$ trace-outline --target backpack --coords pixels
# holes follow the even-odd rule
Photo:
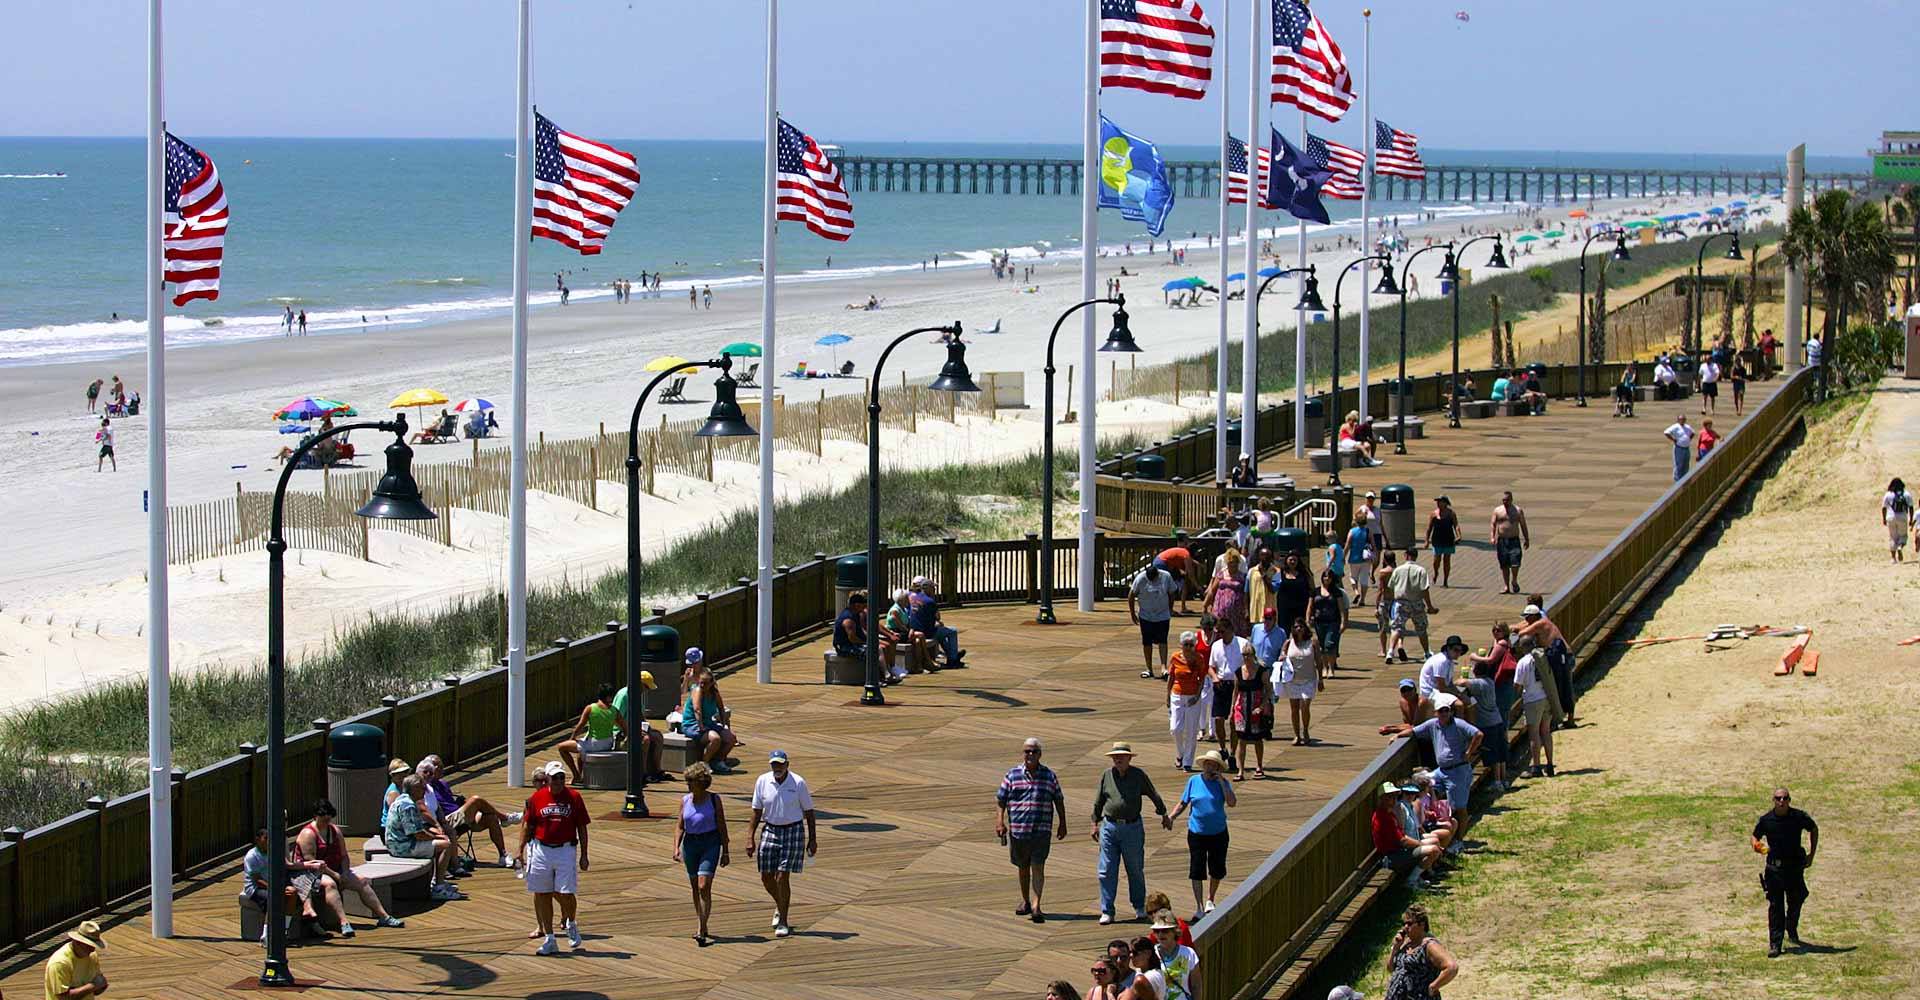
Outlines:
[[[1895,515],[1905,516],[1911,514],[1912,508],[1911,494],[1902,491],[1894,493],[1891,509]]]

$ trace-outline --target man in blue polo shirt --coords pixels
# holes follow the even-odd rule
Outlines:
[[[1383,732],[1394,738],[1415,736],[1429,740],[1434,753],[1436,784],[1444,780],[1444,790],[1454,811],[1464,816],[1471,791],[1472,763],[1478,754],[1484,736],[1480,729],[1458,718],[1459,701],[1455,696],[1442,692],[1433,696],[1434,717],[1416,725],[1402,723],[1383,728]]]
[[[942,623],[932,585],[926,576],[913,578],[909,600],[908,618],[913,629],[939,644],[944,652],[945,666],[953,668],[962,666],[966,651],[958,646],[958,631]]]

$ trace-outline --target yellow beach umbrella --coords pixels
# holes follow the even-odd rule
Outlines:
[[[688,363],[687,359],[676,356],[669,355],[655,358],[644,365],[644,370],[654,372],[665,371]]]
[[[411,407],[416,409],[416,420],[422,428],[426,426],[421,408],[431,405],[443,405],[449,402],[448,397],[437,390],[422,387],[409,390],[394,398],[389,404],[389,409],[399,409]]]

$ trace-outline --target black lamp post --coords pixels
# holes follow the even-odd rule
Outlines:
[[[961,341],[962,325],[957,321],[949,325],[909,330],[889,343],[875,363],[869,388],[868,461],[867,574],[869,618],[868,640],[866,644],[865,683],[860,701],[862,705],[884,706],[876,629],[883,596],[880,591],[881,571],[880,552],[880,466],[879,462],[881,373],[890,354],[898,345],[915,336],[927,333],[948,334],[948,357],[938,376],[928,387],[935,391],[978,392],[965,362],[965,346]]]
[[[1341,285],[1347,273],[1360,264],[1370,261],[1384,261],[1388,266],[1381,283],[1383,287],[1391,285],[1391,258],[1385,253],[1360,257],[1349,263],[1336,278],[1333,306],[1331,401],[1332,409],[1338,410],[1340,403],[1340,319]],[[1332,421],[1333,413],[1328,413],[1325,422],[1330,433],[1329,447],[1331,472],[1329,482],[1333,486],[1341,485],[1337,430]]]
[[[1273,282],[1282,278],[1302,273],[1306,273],[1305,287],[1300,299],[1293,308],[1297,312],[1320,312],[1326,309],[1318,291],[1317,270],[1313,264],[1303,267],[1280,269],[1265,278],[1254,293],[1254,318],[1253,329],[1247,332],[1247,336],[1254,339],[1257,346],[1258,316],[1258,301]],[[1248,438],[1254,436],[1250,432],[1257,424],[1257,406],[1255,413],[1243,413],[1243,447]],[[1252,462],[1258,467],[1257,444],[1255,449],[1249,449],[1248,453]],[[1304,427],[1295,427],[1295,433],[1297,437],[1304,432]],[[1257,398],[1257,377],[1253,381]],[[1304,385],[1304,372],[1298,374]],[[1245,373],[1250,377],[1257,373]]]
[[[1578,381],[1575,406],[1586,407],[1585,390],[1587,386],[1586,361],[1589,351],[1587,332],[1586,291],[1586,264],[1588,248],[1593,241],[1608,235],[1616,236],[1616,245],[1611,254],[1611,260],[1622,261],[1630,259],[1624,231],[1613,232],[1601,231],[1588,237],[1581,250],[1579,266],[1579,304],[1577,322],[1577,341],[1576,350]],[[1603,359],[1595,359],[1597,364]]]
[[[1114,353],[1137,353],[1141,351],[1130,333],[1124,295],[1083,301],[1067,309],[1056,321],[1048,338],[1044,371],[1043,478],[1043,513],[1041,529],[1040,572],[1041,582],[1040,605],[1036,618],[1037,624],[1053,624],[1057,622],[1051,598],[1054,592],[1053,547],[1054,421],[1055,402],[1054,379],[1057,371],[1054,360],[1055,341],[1066,319],[1082,308],[1102,303],[1116,305],[1111,332],[1099,351]],[[1082,490],[1090,488],[1088,484],[1082,484]]]
[[[731,357],[723,354],[718,360],[687,362],[660,371],[643,389],[631,412],[627,462],[627,637],[625,662],[628,713],[640,713],[644,695],[641,683],[639,628],[642,620],[640,581],[641,571],[641,538],[639,518],[640,466],[637,443],[642,408],[662,381],[679,372],[705,367],[718,369],[721,375],[715,383],[716,395],[707,422],[694,433],[696,437],[751,436],[757,432],[745,419],[736,399],[737,383],[730,375]],[[629,720],[627,792],[620,811],[623,818],[643,818],[650,815],[644,799],[645,743],[636,739],[637,729],[633,720]]]
[[[387,469],[368,502],[355,513],[362,517],[402,520],[431,520],[437,517],[423,500],[411,470],[412,451],[406,442],[407,423],[403,414],[391,421],[369,421],[337,426],[302,442],[286,459],[275,489],[267,548],[269,557],[268,658],[269,703],[268,707],[267,848],[270,875],[266,911],[266,959],[258,982],[263,986],[292,986],[296,984],[287,962],[283,896],[287,885],[285,836],[287,817],[285,797],[285,754],[284,553],[288,547],[284,537],[284,501],[290,478],[305,456],[323,440],[354,430],[366,429],[395,433],[395,439],[385,450]]]
[[[1471,238],[1460,245],[1458,252],[1449,251],[1440,276],[1451,282],[1453,304],[1452,313],[1452,380],[1449,427],[1460,427],[1459,395],[1460,353],[1460,328],[1459,297],[1461,278],[1458,266],[1458,257],[1474,244],[1484,240],[1494,240],[1494,250],[1488,264],[1489,268],[1506,269],[1508,265],[1497,233]]]
[[[1425,247],[1409,255],[1402,267],[1399,287],[1391,287],[1392,272],[1390,268],[1385,271],[1378,291],[1399,296],[1400,344],[1399,373],[1395,396],[1396,432],[1395,454],[1406,454],[1405,405],[1401,398],[1406,386],[1407,336],[1407,284],[1413,262],[1420,255],[1438,249],[1452,253],[1453,245],[1449,243]]]
[[[1721,236],[1731,236],[1731,244],[1725,255],[1725,259],[1735,261],[1744,260],[1739,241],[1739,231],[1728,230],[1712,234],[1705,238],[1698,249],[1696,263],[1694,304],[1695,314],[1694,329],[1697,343],[1705,344],[1703,325],[1704,319],[1703,310],[1704,255],[1708,245]]]

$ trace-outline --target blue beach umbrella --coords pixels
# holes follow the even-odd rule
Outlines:
[[[837,346],[851,341],[852,337],[843,333],[833,332],[818,338],[815,343],[819,346],[828,346],[833,349],[832,354],[835,366],[837,369]]]
[[[1237,272],[1229,275],[1227,278],[1228,281],[1240,281],[1245,280],[1245,272]]]
[[[1273,277],[1283,273],[1283,269],[1276,267],[1261,268],[1257,273],[1258,276],[1264,278]]]
[[[1716,216],[1725,214],[1725,209],[1715,206],[1706,210],[1707,214]]]
[[[1685,214],[1684,218],[1698,218],[1702,216],[1702,213],[1698,211],[1692,211]]]
[[[1747,206],[1748,202],[1744,200],[1736,200],[1729,203],[1730,207],[1743,208]]]

